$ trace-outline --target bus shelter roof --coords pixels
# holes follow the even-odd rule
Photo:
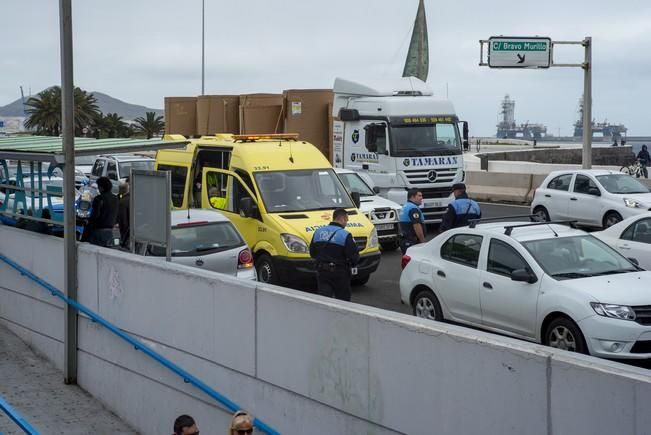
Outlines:
[[[8,137],[0,137],[0,159],[30,161],[39,161],[60,164],[64,162],[63,143],[63,138],[59,137],[37,136],[10,136]],[[105,139],[83,138],[75,138],[74,142],[75,150],[75,156],[91,156],[105,154],[128,153],[146,151],[154,151],[160,149],[181,148],[190,142],[186,140],[178,141],[165,141],[161,139],[129,139],[113,138]]]

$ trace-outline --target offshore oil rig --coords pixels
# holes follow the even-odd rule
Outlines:
[[[501,104],[501,111],[502,119],[497,125],[497,138],[519,138],[531,140],[534,139],[543,139],[547,134],[547,127],[538,123],[531,123],[527,122],[523,124],[517,125],[515,121],[515,101],[511,99],[507,93]]]
[[[596,122],[593,118],[592,123],[592,128],[593,138],[603,138],[604,141],[621,141],[622,137],[626,135],[627,129],[624,124],[612,124],[604,120],[604,122]],[[574,124],[574,138],[583,137],[583,97],[581,97],[579,101],[578,115],[578,119]]]

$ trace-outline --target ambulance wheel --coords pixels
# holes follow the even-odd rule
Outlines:
[[[367,275],[363,277],[355,278],[351,279],[351,285],[354,286],[362,286],[366,284],[369,280],[370,279],[370,275]]]
[[[387,252],[396,250],[399,246],[399,244],[398,240],[393,240],[395,241],[387,242],[382,242],[380,243],[381,249],[383,252]]]
[[[256,268],[258,281],[271,284],[278,284],[279,282],[276,269],[274,265],[271,257],[267,254],[260,254],[255,260],[255,266]]]

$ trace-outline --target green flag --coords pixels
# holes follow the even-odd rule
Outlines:
[[[426,82],[429,68],[429,57],[428,42],[427,27],[424,4],[424,0],[419,0],[418,10],[414,24],[414,28],[404,68],[403,73],[403,77],[414,76]]]

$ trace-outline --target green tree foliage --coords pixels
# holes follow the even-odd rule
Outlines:
[[[25,111],[29,116],[25,123],[25,127],[36,130],[37,134],[52,136],[59,136],[61,132],[61,113],[62,109],[61,88],[57,85],[41,92],[35,97],[28,98],[26,105],[30,107]],[[94,96],[75,86],[74,93],[74,114],[75,136],[81,136],[83,129],[94,125],[94,121],[100,113],[96,100]]]
[[[108,134],[108,138],[125,137],[129,137],[130,129],[121,116],[116,113],[110,113],[103,117],[102,123],[105,130]]]
[[[157,116],[155,112],[146,112],[146,118],[139,117],[134,120],[136,124],[136,130],[145,134],[148,140],[152,138],[152,137],[157,135],[164,130],[165,125],[163,120],[163,116]]]

